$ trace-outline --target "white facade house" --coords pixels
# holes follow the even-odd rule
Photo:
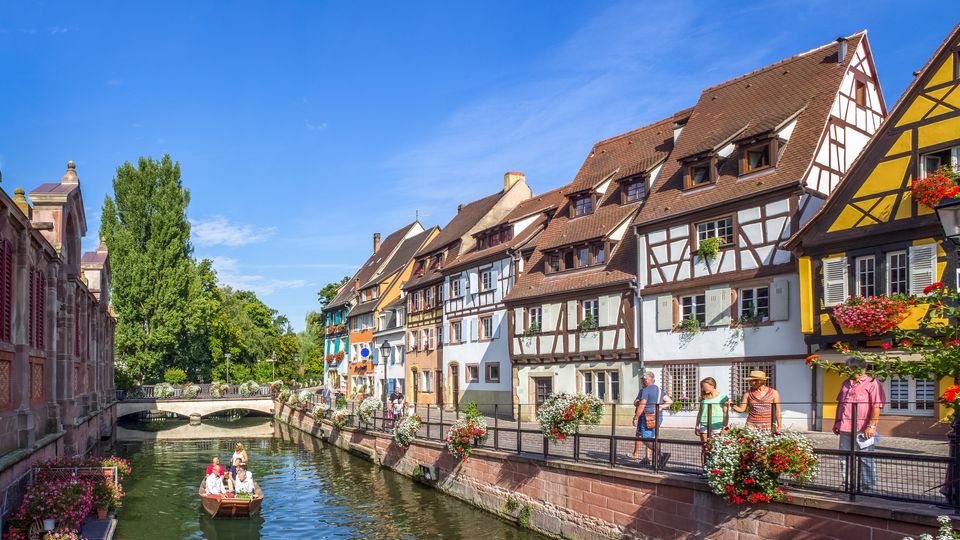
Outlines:
[[[388,395],[397,387],[403,392],[405,387],[405,327],[406,304],[405,298],[401,297],[399,301],[385,307],[379,315],[378,331],[374,334],[374,369],[377,388],[383,389],[385,380],[385,390]],[[384,343],[387,344],[387,353],[384,357]]]

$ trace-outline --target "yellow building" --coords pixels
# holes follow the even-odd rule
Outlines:
[[[929,284],[939,281],[956,288],[956,247],[945,238],[934,209],[912,200],[911,183],[948,164],[956,169],[960,148],[960,25],[954,29],[907,90],[835,192],[788,244],[798,256],[802,331],[811,350],[825,356],[833,354],[832,344],[841,341],[859,349],[896,347],[891,334],[870,337],[839,324],[832,309],[854,295],[865,297],[889,294],[922,294]],[[883,383],[888,397],[879,428],[883,435],[940,434],[947,429],[933,421],[944,414],[936,400],[945,381],[894,378]],[[829,404],[836,396],[842,382],[839,376],[817,370],[811,391],[816,401],[828,403],[818,407],[822,430],[830,430],[836,407]],[[915,328],[928,306],[916,306],[900,327]]]

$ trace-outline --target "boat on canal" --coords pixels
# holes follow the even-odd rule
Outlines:
[[[199,494],[202,506],[207,513],[213,517],[251,517],[259,514],[263,499],[263,492],[255,480],[254,483],[254,490],[250,498],[242,498],[208,495],[205,481],[201,481],[199,489]]]

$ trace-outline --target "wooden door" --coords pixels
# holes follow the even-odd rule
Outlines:
[[[452,398],[453,404],[455,408],[459,408],[459,365],[450,365],[450,375],[452,382]]]
[[[551,377],[534,377],[535,387],[535,404],[537,408],[544,403],[553,392],[553,381]]]
[[[419,372],[415,370],[411,371],[411,375],[413,403],[416,404],[418,403],[419,387]]]
[[[436,370],[435,374],[435,378],[436,394],[437,399],[436,403],[439,405],[444,405],[443,381],[443,377],[442,370]]]

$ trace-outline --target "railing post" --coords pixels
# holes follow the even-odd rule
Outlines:
[[[575,429],[573,444],[574,448],[574,457],[573,455],[575,461],[579,461],[579,448],[580,444],[579,429],[579,423]]]
[[[659,439],[660,419],[660,412],[659,403],[656,403],[654,415],[655,423],[654,434],[652,467],[655,472],[659,472],[660,453],[661,451]]]
[[[494,449],[497,450],[499,449],[498,442],[499,429],[498,426],[498,404],[494,404]]]
[[[609,462],[611,466],[616,466],[617,443],[616,436],[617,408],[615,403],[611,405],[612,410],[611,419],[610,446]]]
[[[519,414],[517,416],[517,427],[516,431],[517,451],[518,454],[522,453],[522,441],[521,424],[523,415],[522,414],[522,405],[518,405]]]
[[[426,421],[427,429],[427,439],[430,439],[430,426],[431,428],[430,419],[431,421],[430,410],[431,410],[429,404],[427,404],[427,417]]]
[[[857,445],[857,431],[859,426],[858,407],[858,403],[853,401],[852,410],[851,424],[849,436],[849,449],[847,457],[847,483],[849,500],[854,501],[859,487],[859,464],[856,451]],[[841,419],[843,414],[841,410]]]

